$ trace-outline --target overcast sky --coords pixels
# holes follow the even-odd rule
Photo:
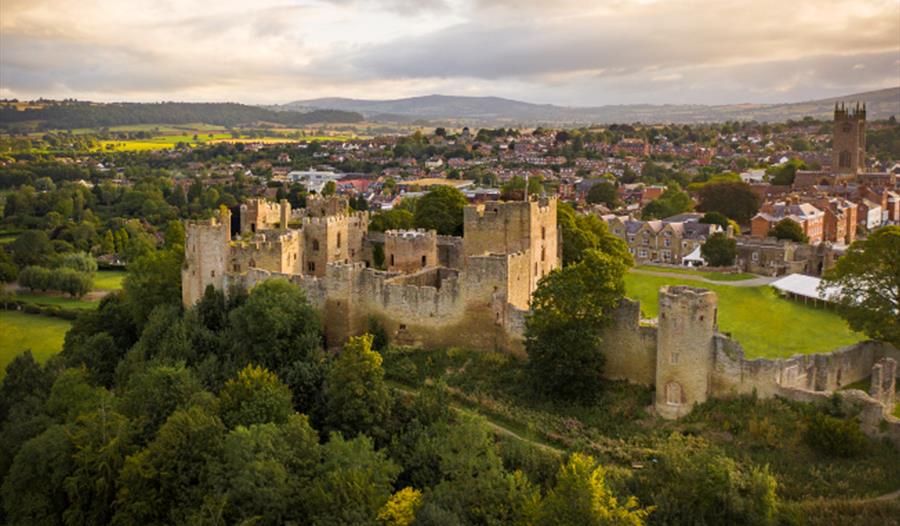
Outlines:
[[[314,97],[396,98],[437,93],[457,95],[494,95],[528,101],[572,106],[639,103],[717,103],[802,101],[900,85],[900,2],[896,0],[347,0],[150,0],[1,0],[0,5],[0,97],[149,101],[172,100],[278,103]]]

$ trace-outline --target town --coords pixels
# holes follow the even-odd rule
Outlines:
[[[900,62],[900,17],[895,3],[870,0],[778,3],[652,0],[527,2],[357,0],[226,2],[0,2],[0,525],[489,526],[763,526],[900,525]]]

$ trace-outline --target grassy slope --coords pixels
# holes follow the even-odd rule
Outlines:
[[[778,297],[769,287],[731,287],[675,278],[630,274],[626,276],[627,296],[640,300],[642,312],[649,317],[657,317],[658,289],[665,285],[685,284],[709,289],[717,292],[719,300],[718,320],[720,331],[730,333],[745,349],[748,358],[765,358],[786,357],[801,353],[826,352],[863,340],[865,336],[849,329],[843,319],[833,312]]]
[[[94,281],[94,290],[120,290],[122,287],[122,282],[126,275],[126,271],[114,270],[101,270],[96,273]]]
[[[0,310],[0,378],[4,375],[7,364],[17,355],[24,350],[30,349],[37,360],[42,363],[48,358],[61,350],[65,334],[71,325],[69,321],[53,317],[34,315],[11,311]]]

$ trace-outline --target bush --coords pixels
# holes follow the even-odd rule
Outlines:
[[[817,413],[807,419],[804,440],[809,446],[823,454],[835,457],[854,457],[863,453],[867,444],[867,439],[861,430],[858,422],[854,419],[840,419],[821,413]]]
[[[74,270],[92,275],[98,270],[98,266],[96,260],[90,255],[84,252],[80,252],[74,253],[65,254],[60,261],[60,267]]]

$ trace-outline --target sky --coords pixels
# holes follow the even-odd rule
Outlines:
[[[388,99],[433,94],[495,96],[567,106],[649,103],[726,104],[748,102],[794,102],[900,86],[900,0],[319,0],[77,0],[1,0],[0,5],[0,97],[26,99],[42,97],[110,101],[223,101],[264,104],[331,96],[373,99]]]

